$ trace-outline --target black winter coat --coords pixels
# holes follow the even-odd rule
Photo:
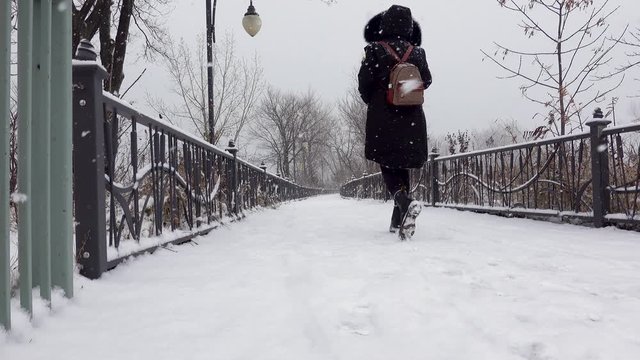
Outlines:
[[[420,28],[412,18],[408,8],[393,5],[388,11],[373,18],[365,29],[365,40],[376,40],[365,47],[365,55],[359,73],[359,92],[364,102],[368,104],[366,131],[365,154],[366,158],[389,168],[421,168],[426,161],[428,153],[425,115],[422,106],[394,106],[387,103],[386,96],[390,73],[396,61],[377,40],[387,41],[400,57],[406,52],[411,43],[416,46],[408,60],[419,68],[426,89],[431,83],[432,79],[423,48],[419,47],[421,39]]]

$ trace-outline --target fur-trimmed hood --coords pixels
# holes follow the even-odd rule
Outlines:
[[[410,10],[408,8],[396,5],[392,5],[387,11],[378,14],[371,19],[365,27],[364,32],[365,41],[369,43],[384,40],[390,40],[394,38],[402,38],[408,41],[415,46],[421,46],[422,42],[422,35],[421,28],[418,22],[412,18]]]

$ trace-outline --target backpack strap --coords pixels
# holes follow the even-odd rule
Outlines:
[[[405,53],[401,61],[402,63],[407,62],[407,61],[409,57],[413,51],[414,50],[414,46],[412,45],[410,45],[408,49]]]
[[[384,41],[380,41],[379,44],[381,44],[387,51],[387,52],[395,58],[397,62],[401,62],[402,60],[397,53],[388,43]]]
[[[402,58],[400,58],[400,57],[397,53],[388,43],[384,41],[380,41],[379,44],[380,44],[386,49],[388,53],[394,57],[398,63],[404,63],[407,61],[414,49],[414,45],[410,45],[409,47]]]

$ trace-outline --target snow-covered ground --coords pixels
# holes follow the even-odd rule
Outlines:
[[[0,335],[0,360],[58,359],[230,359],[367,359],[475,359],[549,359],[635,360],[640,358],[640,234],[612,229],[595,229],[427,208],[420,217],[414,240],[400,244],[387,230],[391,205],[372,201],[343,200],[336,196],[325,196],[255,213],[240,223],[221,228],[194,243],[134,260],[94,281],[76,278],[76,298],[69,302],[55,301],[51,316],[39,305],[33,327],[18,317],[12,335]]]

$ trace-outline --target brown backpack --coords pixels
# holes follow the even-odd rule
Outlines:
[[[397,54],[387,42],[378,42],[385,48],[387,52],[395,58],[398,63],[391,69],[387,93],[387,103],[397,106],[415,106],[424,104],[424,84],[418,67],[413,64],[406,62],[414,49],[414,45],[410,45],[408,49],[402,58]]]

